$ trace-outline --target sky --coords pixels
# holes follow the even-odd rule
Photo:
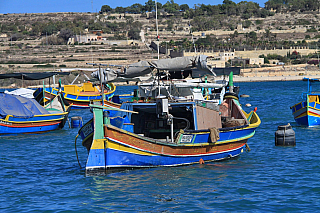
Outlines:
[[[108,5],[112,8],[121,7],[125,7],[130,6],[135,3],[139,3],[143,5],[149,0],[122,0],[118,1],[96,0],[0,0],[0,14],[15,13],[39,13],[62,12],[99,12],[103,5]],[[213,5],[222,4],[223,0],[201,0],[197,1],[191,0],[174,0],[174,2],[180,5],[183,4],[188,4],[192,8],[194,4],[198,4]],[[268,0],[251,0],[257,3],[262,7],[264,7],[264,3]],[[169,0],[158,0],[156,1],[164,4]],[[232,0],[233,2],[237,3],[243,0]]]

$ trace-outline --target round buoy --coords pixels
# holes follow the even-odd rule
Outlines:
[[[249,95],[243,94],[241,95],[239,96],[241,97],[251,97]]]
[[[248,103],[244,106],[249,107],[251,107],[251,105],[252,104]]]
[[[76,117],[72,117],[71,120],[71,127],[74,128],[82,127],[83,124],[82,119],[80,116],[74,116]]]
[[[203,159],[202,158],[199,160],[199,164],[204,164],[205,163]]]
[[[287,125],[278,126],[278,130],[275,133],[275,145],[278,146],[295,146],[296,144],[295,137],[295,133],[290,124],[289,122]]]

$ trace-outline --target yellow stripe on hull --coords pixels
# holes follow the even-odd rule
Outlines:
[[[106,147],[112,149],[125,152],[130,153],[141,155],[153,156],[157,156],[156,155],[146,152],[142,151],[132,148],[128,147],[123,145],[110,140],[106,140]]]
[[[154,156],[156,155],[150,153],[141,151],[133,148],[128,147],[113,141],[106,139],[95,139],[93,142],[92,147],[91,145],[91,150],[96,149],[100,149],[104,150],[106,148],[112,149],[129,153],[137,154],[141,155]]]
[[[95,139],[92,144],[91,148],[92,150],[95,149],[103,149],[104,151],[105,147],[104,143],[105,139]]]
[[[307,112],[305,112],[296,117],[294,118],[296,119],[307,116]]]

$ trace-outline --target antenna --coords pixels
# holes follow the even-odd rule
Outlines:
[[[92,10],[92,15],[93,13],[93,0],[91,0]]]

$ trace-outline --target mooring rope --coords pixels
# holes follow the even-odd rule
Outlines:
[[[80,167],[80,170],[82,168],[80,163],[79,160],[77,150],[76,144],[78,136],[80,135],[78,133],[75,139],[75,150],[78,163]]]
[[[245,147],[246,145],[246,151],[250,152],[251,150],[248,144],[246,142]]]

